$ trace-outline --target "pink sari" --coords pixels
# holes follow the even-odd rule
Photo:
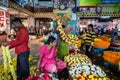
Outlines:
[[[51,49],[48,49],[46,45],[42,45],[39,51],[40,56],[42,56],[41,63],[40,64],[40,68],[42,71],[43,72],[52,73],[56,73],[60,71],[64,68],[66,67],[66,63],[64,63],[64,62],[60,60],[59,62],[61,62],[59,64],[61,65],[57,66],[57,62],[55,58],[57,50],[55,46],[51,47]],[[63,64],[60,64],[61,63]]]

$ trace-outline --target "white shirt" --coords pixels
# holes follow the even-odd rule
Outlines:
[[[11,34],[12,36],[15,32],[12,28],[11,30]]]

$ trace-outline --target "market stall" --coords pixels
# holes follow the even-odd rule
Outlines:
[[[118,23],[120,19],[115,17],[120,15],[118,9],[118,4],[112,4],[110,8],[109,3],[108,6],[107,6],[103,4],[99,5],[99,0],[90,0],[90,2],[87,0],[55,0],[49,2],[54,4],[53,5],[53,13],[46,13],[43,8],[43,13],[38,13],[37,10],[34,12],[29,11],[19,6],[14,3],[10,2],[10,7],[19,10],[17,11],[11,11],[14,9],[9,9],[11,13],[10,14],[18,13],[15,15],[23,18],[23,23],[26,27],[29,26],[28,29],[30,32],[30,39],[36,40],[37,38],[35,34],[36,34],[41,37],[43,33],[44,34],[42,40],[38,41],[41,42],[36,44],[41,46],[42,46],[44,50],[43,53],[46,53],[47,49],[44,45],[43,47],[42,44],[47,43],[49,37],[51,37],[51,36],[55,38],[56,44],[53,50],[48,49],[48,51],[54,52],[55,49],[56,55],[51,54],[51,53],[46,55],[48,56],[49,54],[48,60],[44,59],[45,63],[44,67],[40,67],[39,69],[37,64],[39,60],[38,55],[38,53],[36,56],[36,53],[31,53],[35,55],[29,55],[30,69],[30,76],[25,80],[113,80],[119,80],[120,72],[120,50],[119,45],[120,41],[119,38],[116,44],[119,46],[110,47],[114,37],[115,36],[111,37],[112,30],[111,29],[115,27]],[[2,47],[2,53],[3,63],[0,67],[0,80],[16,80],[16,74],[15,76],[16,66],[16,57],[12,59],[11,52],[13,51],[8,48],[9,47],[3,46]],[[2,35],[0,32],[0,44],[5,38],[6,40],[6,33],[4,36],[3,33],[5,30],[9,25],[9,14],[7,11],[0,8],[0,29],[2,33]],[[91,47],[88,53],[86,51],[86,43],[85,39],[89,36],[88,40],[89,39],[90,39],[92,35],[87,33],[89,23],[90,24],[92,24],[94,29],[93,32],[96,32],[95,36],[91,39],[90,45]],[[109,31],[108,29],[108,33],[104,34],[98,33],[96,33],[101,31],[96,31],[96,28],[101,28],[103,27],[107,28],[111,30]],[[43,32],[41,32],[42,28],[44,32],[46,30],[51,30],[51,32],[48,32],[46,36]],[[57,72],[56,70],[56,66],[60,68],[64,68]],[[91,52],[92,57],[88,57],[90,56],[88,54]],[[54,21],[56,25],[53,25],[52,21]],[[41,56],[41,52],[37,51]],[[49,60],[50,56],[53,58]],[[37,5],[40,3],[34,3]],[[40,31],[34,31],[37,30],[40,29]],[[53,64],[52,61],[56,63]],[[83,31],[84,32],[79,32],[79,31]],[[77,6],[76,8],[76,4],[78,4]],[[34,47],[36,47],[35,43]],[[54,44],[50,44],[48,45],[52,45]],[[41,35],[38,34],[40,33]],[[63,64],[62,66],[60,65]]]

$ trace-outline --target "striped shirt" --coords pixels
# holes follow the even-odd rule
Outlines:
[[[95,36],[96,38],[95,32],[88,32],[87,34],[86,32],[86,37],[84,39],[86,45],[91,45],[94,41]]]

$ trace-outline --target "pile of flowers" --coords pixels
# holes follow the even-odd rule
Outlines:
[[[44,73],[42,73],[38,76],[30,76],[25,80],[59,80],[57,79],[53,76],[51,75],[53,74]]]
[[[10,53],[12,51],[8,49],[10,48],[8,47],[2,46],[2,54],[3,60],[3,64],[4,65],[0,66],[0,72],[1,70],[0,75],[0,79],[3,80],[10,80],[12,78],[14,80],[16,80],[16,76],[15,69],[13,65],[13,64]],[[4,70],[4,71],[3,72],[3,70]]]
[[[105,72],[98,66],[97,66],[93,64],[84,64],[78,63],[80,64],[77,64],[69,68],[69,74],[72,75],[70,76],[74,78],[76,75],[83,74],[90,75],[91,74],[95,76],[104,77],[106,76]]]
[[[78,76],[77,74],[73,80],[110,80],[110,78],[106,77],[101,77],[95,76],[91,74],[89,75],[83,74],[79,74]]]
[[[64,61],[66,62],[68,66],[72,66],[79,63],[93,63],[91,61],[86,55],[78,53],[72,53],[64,57]]]

